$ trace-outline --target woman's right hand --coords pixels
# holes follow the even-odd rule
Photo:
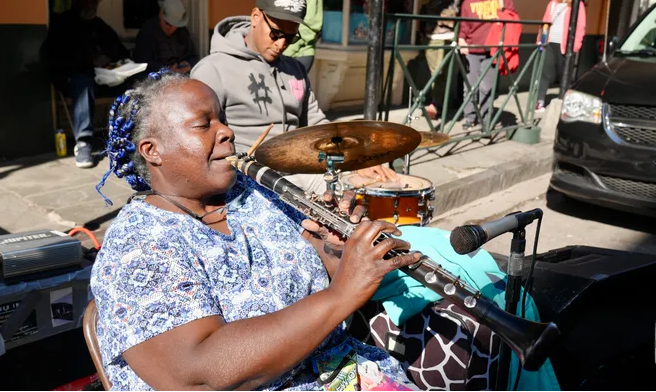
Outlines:
[[[329,288],[347,301],[355,301],[358,308],[371,298],[386,274],[395,269],[416,263],[422,255],[418,252],[404,253],[384,260],[385,255],[393,250],[409,250],[410,244],[400,239],[391,237],[383,240],[377,244],[373,243],[383,233],[389,233],[397,236],[402,234],[394,224],[383,221],[363,221],[356,228],[354,232],[345,244],[341,260],[336,270]]]

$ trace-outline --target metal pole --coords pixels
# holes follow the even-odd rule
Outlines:
[[[369,31],[368,35],[369,41],[367,53],[367,58],[365,95],[364,116],[364,120],[375,120],[379,102],[380,84],[381,74],[382,74],[380,65],[382,57],[384,36],[383,38],[383,0],[370,0],[371,7],[369,15]]]
[[[603,58],[602,60],[605,64],[607,60],[608,36],[609,22],[609,17],[611,4],[611,0],[607,0],[606,19],[605,31],[604,36],[604,43]],[[626,9],[629,6],[625,6]]]
[[[522,228],[515,231],[511,243],[511,250],[507,267],[507,283],[505,291],[505,310],[513,315],[517,315],[517,306],[520,301],[521,291],[523,262],[524,258],[526,241],[525,236],[526,230]],[[497,381],[495,391],[510,391],[511,387],[508,383],[511,362],[512,352],[507,344],[501,343],[498,366]]]
[[[395,26],[395,30],[393,47],[390,56],[388,71],[388,85],[386,93],[387,93],[384,121],[389,121],[389,112],[392,105],[393,88],[394,82],[395,68],[395,64],[397,60],[397,54],[399,42],[399,35],[401,20],[397,19]],[[408,98],[410,101],[412,98],[410,95]],[[405,74],[402,79],[405,80]]]
[[[561,82],[560,93],[560,98],[562,99],[570,85],[572,71],[574,58],[574,45],[579,9],[580,0],[573,0],[572,3],[570,22],[568,29],[568,37],[566,49],[566,55],[564,69]]]

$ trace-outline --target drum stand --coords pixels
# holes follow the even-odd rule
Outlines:
[[[333,192],[335,192],[336,184],[339,178],[340,170],[335,170],[334,165],[340,163],[344,162],[344,154],[327,154],[321,150],[318,159],[320,163],[326,160],[326,172],[323,176],[327,186],[327,188]]]

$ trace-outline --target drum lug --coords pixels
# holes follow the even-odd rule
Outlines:
[[[426,205],[424,199],[422,195],[422,199],[421,197],[418,202],[418,207],[420,207],[420,208],[425,206]]]
[[[398,209],[400,200],[399,199],[397,196],[394,200],[394,208],[397,209]]]

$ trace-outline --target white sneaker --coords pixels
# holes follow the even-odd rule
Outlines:
[[[90,168],[94,166],[94,160],[92,154],[92,146],[88,143],[81,141],[76,143],[74,148],[75,162],[76,166],[80,168]]]

